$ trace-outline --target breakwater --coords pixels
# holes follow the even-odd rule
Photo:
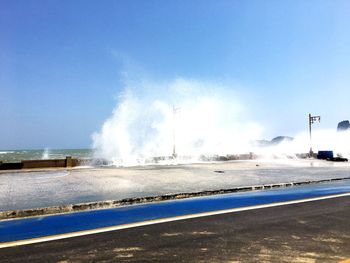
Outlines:
[[[4,163],[0,161],[0,170],[10,170],[25,169],[46,168],[53,168],[74,167],[79,166],[87,164],[89,160],[85,159],[71,158],[73,157],[68,156],[64,159],[56,159],[34,160],[23,160],[20,162],[8,162]]]
[[[60,168],[82,166],[90,165],[99,166],[109,165],[116,166],[134,166],[156,164],[170,164],[175,161],[176,164],[186,163],[205,162],[228,161],[234,161],[253,160],[265,157],[251,152],[250,153],[242,154],[214,155],[202,155],[194,159],[192,156],[161,156],[148,158],[141,160],[137,163],[132,165],[123,165],[122,159],[120,162],[113,162],[105,159],[95,158],[79,158],[68,156],[63,159],[50,159],[28,160],[24,160],[17,162],[4,162],[0,161],[0,170],[12,170],[29,169],[52,168]],[[288,159],[305,159],[309,157],[307,153],[300,153],[293,156],[284,156]],[[272,156],[273,159],[280,159],[280,156]],[[312,157],[317,159],[317,153]]]

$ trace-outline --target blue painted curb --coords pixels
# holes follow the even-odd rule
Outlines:
[[[96,210],[89,211],[22,219],[0,221],[0,242],[8,242],[54,235],[93,229],[139,222],[200,213],[251,206],[305,199],[345,193],[350,192],[350,182],[347,180],[341,182],[313,185],[302,186],[282,189],[274,189],[258,191],[227,194],[196,198],[192,198],[154,203],[128,206],[116,208]]]

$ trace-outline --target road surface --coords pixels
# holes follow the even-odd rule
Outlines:
[[[3,262],[58,262],[115,261],[138,262],[142,261],[177,262],[227,262],[231,261],[252,262],[262,261],[273,262],[337,262],[350,258],[350,196],[342,196],[328,199],[235,212],[200,217],[141,226],[94,234],[27,245],[4,248],[0,249],[0,254]],[[304,191],[313,187],[295,187],[296,192],[304,193],[298,197],[309,198],[304,192],[315,193],[320,197],[326,197],[330,194],[335,196],[334,188],[340,190],[340,194],[346,194],[348,183],[337,183],[333,188],[328,185],[318,186],[312,191]],[[5,225],[9,222],[25,222],[25,220],[13,220],[1,222],[0,230],[7,231],[12,228]],[[277,196],[282,201],[280,190],[270,190],[263,193],[276,193],[268,196]],[[42,218],[37,218],[35,222],[48,222]],[[80,217],[77,223],[84,224],[84,219]],[[169,202],[171,204],[184,202],[184,200]],[[252,198],[259,201],[259,195]],[[35,233],[35,227],[28,232]],[[6,231],[0,237],[4,239]],[[45,218],[55,218],[55,216],[49,216]],[[212,201],[221,199],[208,199]],[[323,194],[319,195],[322,188]],[[248,193],[241,193],[243,196]],[[200,198],[195,200],[204,200]]]
[[[218,215],[151,225],[67,239],[16,247],[0,249],[1,262],[88,262],[98,261],[113,262],[121,261],[128,262],[291,262],[337,262],[350,258],[350,197],[345,197],[336,198],[311,202]]]

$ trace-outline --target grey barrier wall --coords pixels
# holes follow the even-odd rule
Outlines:
[[[64,159],[58,159],[36,160],[24,160],[18,163],[4,163],[0,162],[0,170],[21,169],[45,168],[49,168],[70,167],[80,166],[83,161],[78,159],[73,158],[69,156],[68,156]]]

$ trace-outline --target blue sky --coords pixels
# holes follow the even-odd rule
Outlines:
[[[309,112],[323,116],[319,128],[336,128],[337,122],[350,117],[350,1],[331,0],[327,1],[258,1],[121,1],[61,1],[0,0],[0,149],[57,148],[78,148],[91,146],[91,133],[98,131],[115,106],[117,94],[123,90],[123,75],[126,71],[133,78],[145,77],[154,81],[172,80],[177,77],[221,82],[238,88],[250,110],[249,117],[269,128],[265,136],[292,135],[307,128],[306,116]]]

